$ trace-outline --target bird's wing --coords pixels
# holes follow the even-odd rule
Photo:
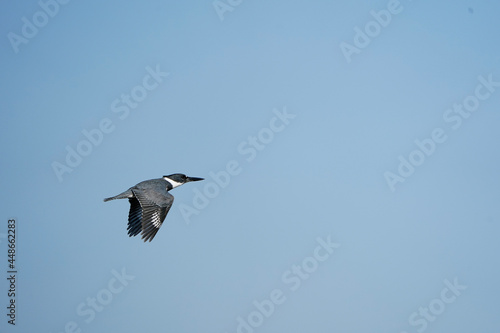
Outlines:
[[[141,232],[141,228],[142,210],[141,206],[137,198],[133,197],[134,198],[129,198],[130,206],[130,208],[128,220],[128,234],[130,237],[135,236]]]
[[[145,242],[153,239],[161,226],[173,202],[174,198],[172,195],[165,190],[160,192],[156,191],[145,191],[139,188],[137,188],[132,190],[140,205],[141,209],[141,222],[142,238]],[[129,226],[131,223],[130,218],[129,220]]]

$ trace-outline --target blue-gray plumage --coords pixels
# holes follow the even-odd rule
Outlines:
[[[145,242],[153,239],[161,226],[175,198],[168,192],[172,189],[188,182],[204,180],[203,178],[189,177],[183,174],[172,174],[162,178],[143,181],[125,191],[113,197],[105,198],[105,202],[111,200],[128,198],[130,203],[130,208],[128,220],[128,233],[130,237],[135,236],[141,232],[142,238]]]

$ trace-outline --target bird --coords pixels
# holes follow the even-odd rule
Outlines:
[[[128,218],[128,233],[129,237],[135,236],[141,233],[144,242],[150,241],[155,237],[174,201],[174,196],[169,193],[169,191],[185,183],[204,180],[204,178],[194,177],[189,177],[184,174],[176,173],[159,178],[143,181],[116,196],[105,198],[104,202],[117,199],[129,199],[130,207]]]

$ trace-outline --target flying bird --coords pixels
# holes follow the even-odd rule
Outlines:
[[[113,197],[105,198],[104,202],[116,199],[123,199],[128,198],[130,203],[130,209],[128,219],[128,234],[130,237],[135,236],[141,233],[144,242],[152,240],[156,235],[173,203],[174,198],[168,191],[188,182],[200,181],[204,178],[193,177],[189,177],[183,174],[177,173],[160,178],[143,181],[123,192]]]

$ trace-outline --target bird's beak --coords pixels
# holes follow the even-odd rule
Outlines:
[[[200,181],[205,179],[204,178],[192,177],[187,177],[186,180],[186,182]]]

